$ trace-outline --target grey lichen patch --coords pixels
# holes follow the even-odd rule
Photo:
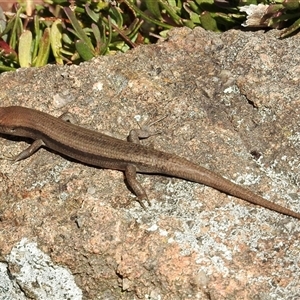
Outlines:
[[[82,292],[76,284],[73,276],[68,269],[54,264],[48,255],[43,252],[37,247],[37,243],[29,241],[24,237],[12,250],[6,257],[8,267],[7,272],[3,269],[0,275],[3,280],[1,280],[2,283],[6,282],[6,289],[7,291],[2,299],[13,299],[4,297],[14,294],[17,295],[21,290],[24,294],[17,299],[24,299],[31,298],[43,300],[58,299],[63,299],[82,300]]]

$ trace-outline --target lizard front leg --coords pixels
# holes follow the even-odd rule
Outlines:
[[[25,159],[29,157],[33,154],[41,147],[45,145],[43,140],[41,139],[37,139],[39,140],[36,140],[28,147],[20,153],[14,156],[7,158],[8,159],[14,161],[12,162],[16,162]],[[61,116],[57,117],[69,123],[76,124],[77,122],[77,120],[71,113],[67,112],[65,114],[64,112]]]
[[[151,204],[144,189],[141,184],[137,181],[136,176],[136,168],[134,165],[130,164],[126,166],[125,172],[125,176],[127,181],[129,185],[137,196],[137,200],[144,209],[146,209],[146,208],[142,201],[145,200],[148,202],[149,206],[151,206]],[[140,129],[135,129],[131,130],[127,138],[128,142],[134,143],[136,144],[140,144],[140,140],[148,138],[153,135],[158,134],[157,132],[153,133],[151,133],[149,127],[155,123],[161,120],[162,119],[159,120],[154,122],[148,125],[142,126],[141,125]]]

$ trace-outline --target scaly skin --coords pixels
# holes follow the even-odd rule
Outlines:
[[[237,185],[217,174],[209,170],[191,162],[184,158],[171,154],[146,147],[137,143],[128,142],[111,137],[104,134],[83,128],[36,110],[18,106],[0,107],[0,133],[30,138],[34,140],[33,144],[13,159],[16,161],[26,158],[33,154],[39,147],[44,146],[57,152],[89,165],[105,168],[121,170],[125,172],[126,179],[140,201],[147,198],[145,191],[136,179],[136,172],[161,174],[176,177],[206,185],[214,188],[225,193],[280,213],[300,219],[300,214],[269,201],[255,194],[249,190],[241,186]]]

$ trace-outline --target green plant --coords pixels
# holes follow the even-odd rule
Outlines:
[[[67,63],[77,63],[101,55],[113,54],[118,51],[124,52],[140,44],[154,43],[158,38],[164,38],[169,30],[174,27],[186,26],[190,28],[201,26],[205,29],[220,32],[241,26],[275,28],[286,28],[281,33],[281,37],[286,37],[296,32],[300,26],[300,9],[299,0],[274,0],[275,2],[259,0],[123,0],[91,0],[87,1],[45,0],[45,5],[36,5],[34,9],[26,2],[18,6],[13,13],[3,12],[0,7],[0,71],[14,70],[19,67],[33,66],[38,67],[50,63],[62,64]]]

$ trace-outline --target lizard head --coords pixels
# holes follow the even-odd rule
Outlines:
[[[0,107],[0,133],[5,134],[20,136],[23,130],[21,129],[26,126],[26,122],[28,122],[28,109],[23,107],[15,106],[11,106],[9,107]],[[26,121],[23,120],[26,119]]]

